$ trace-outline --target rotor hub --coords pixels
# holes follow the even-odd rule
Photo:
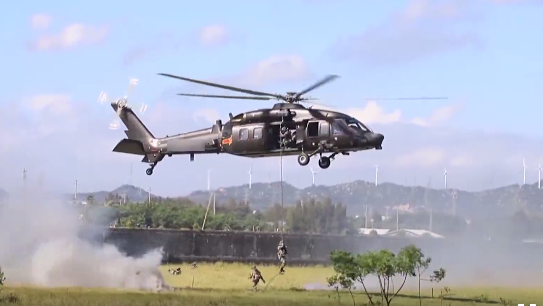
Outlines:
[[[127,102],[126,99],[121,99],[117,100],[117,106],[120,108],[125,108],[127,106]]]

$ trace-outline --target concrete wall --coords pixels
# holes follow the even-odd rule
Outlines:
[[[249,232],[197,231],[164,230],[150,229],[123,229],[117,228],[112,230],[104,237],[104,241],[115,245],[131,256],[140,256],[152,249],[163,248],[167,262],[188,261],[192,260],[273,262],[277,261],[277,244],[283,238],[288,248],[288,260],[292,263],[325,263],[331,251],[335,249],[340,249],[352,252],[363,252],[369,250],[385,248],[397,250],[406,245],[412,243],[419,245],[424,241],[431,239],[433,244],[440,243],[430,238],[392,238],[357,236],[305,235],[269,233]]]
[[[241,262],[276,263],[277,244],[283,237],[288,248],[288,263],[293,264],[309,264],[326,263],[331,250],[338,249],[358,253],[385,248],[396,252],[406,245],[415,244],[428,256],[434,257],[434,263],[446,266],[461,266],[465,268],[472,264],[478,268],[485,266],[493,267],[497,265],[510,266],[514,263],[517,268],[541,271],[542,267],[537,264],[543,256],[543,244],[501,243],[471,239],[466,237],[461,239],[409,238],[369,236],[354,236],[306,235],[286,234],[282,235],[275,233],[206,231],[193,231],[142,229],[112,229],[102,238],[104,242],[113,244],[131,256],[140,256],[153,249],[162,248],[165,254],[164,261],[171,263],[189,261],[232,261]]]

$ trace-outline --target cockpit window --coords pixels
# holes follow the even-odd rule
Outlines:
[[[355,118],[350,118],[346,120],[346,124],[352,129],[356,131],[362,131],[366,132],[371,131],[369,128]]]

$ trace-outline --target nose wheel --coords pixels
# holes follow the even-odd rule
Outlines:
[[[318,162],[320,168],[325,169],[329,168],[329,167],[331,164],[331,160],[330,158],[325,156],[321,156]]]

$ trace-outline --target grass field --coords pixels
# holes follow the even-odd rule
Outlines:
[[[204,306],[235,305],[257,305],[261,306],[294,305],[300,306],[311,305],[354,305],[349,293],[340,293],[339,301],[334,291],[326,290],[304,290],[308,288],[312,289],[325,288],[325,277],[332,275],[332,269],[323,267],[288,267],[286,274],[273,278],[277,273],[277,267],[258,266],[269,285],[264,291],[266,284],[259,284],[260,290],[256,292],[250,290],[251,284],[249,279],[250,265],[246,264],[200,264],[198,268],[192,269],[187,265],[180,266],[183,272],[179,277],[167,273],[167,269],[178,266],[166,266],[160,267],[169,286],[187,288],[178,291],[154,293],[122,290],[69,288],[57,289],[27,288],[10,287],[4,288],[0,294],[0,305],[124,305],[137,306],[166,305],[200,305]],[[543,303],[543,291],[538,289],[523,289],[478,287],[470,288],[452,288],[448,296],[442,300],[437,297],[442,286],[438,285],[434,289],[436,298],[430,298],[431,289],[425,288],[422,295],[428,296],[422,301],[422,305],[470,306],[475,305],[505,305],[510,306],[520,304]],[[418,295],[406,290],[405,295],[394,300],[391,305],[408,306],[419,305]],[[364,293],[356,292],[354,296],[356,305],[364,305],[368,302]],[[375,296],[374,301],[379,299]]]

